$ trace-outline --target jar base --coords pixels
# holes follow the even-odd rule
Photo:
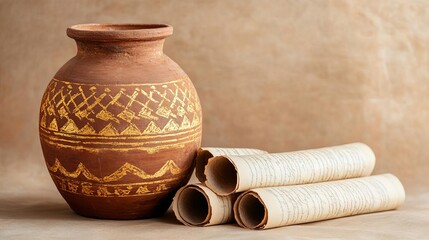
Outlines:
[[[61,193],[72,210],[77,214],[84,217],[99,219],[114,220],[132,220],[153,218],[163,216],[171,204],[172,200],[172,196],[163,194],[164,196],[157,195],[145,197],[110,198],[78,196],[73,196],[73,194],[67,193]]]

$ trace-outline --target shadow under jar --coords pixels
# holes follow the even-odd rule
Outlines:
[[[41,103],[39,123],[40,138],[44,156],[50,174],[60,193],[74,211],[83,216],[107,219],[129,219],[148,218],[162,215],[168,209],[175,191],[188,181],[192,172],[194,159],[201,142],[202,118],[200,103],[194,87],[187,75],[179,66],[163,53],[163,44],[166,37],[172,35],[173,29],[170,25],[154,24],[82,24],[73,26],[67,29],[67,35],[76,41],[78,49],[77,55],[68,61],[56,74],[47,87]]]

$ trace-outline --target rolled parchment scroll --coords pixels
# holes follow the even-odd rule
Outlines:
[[[223,196],[255,188],[269,187],[302,184],[328,181],[351,178],[367,176],[371,174],[374,168],[375,162],[375,156],[370,147],[362,143],[352,143],[338,146],[282,153],[250,155],[242,156],[219,156],[210,158],[204,172],[207,178],[206,185],[216,193]]]
[[[205,168],[208,162],[208,159],[217,156],[236,156],[247,155],[264,154],[268,152],[262,150],[249,148],[220,148],[206,147],[205,147],[198,149],[196,161],[195,174],[198,180],[203,183],[206,181],[206,176],[204,173]]]
[[[404,188],[398,178],[391,174],[383,174],[374,176],[302,185],[276,187],[253,189],[241,194],[237,199],[234,205],[234,213],[237,223],[242,227],[250,229],[264,229],[296,224],[305,223],[354,215],[389,210],[399,207],[404,202],[405,196]]]
[[[236,198],[236,195],[222,196],[218,196],[202,184],[191,184],[185,186],[178,190],[173,200],[173,210],[177,219],[184,224],[190,226],[207,226],[227,223],[233,220],[233,204]]]

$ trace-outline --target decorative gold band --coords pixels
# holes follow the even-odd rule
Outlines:
[[[171,188],[171,184],[176,182],[180,179],[178,177],[172,178],[156,181],[144,182],[140,183],[122,184],[100,184],[69,179],[69,178],[60,177],[55,175],[51,173],[51,176],[58,189],[74,194],[83,195],[90,197],[136,197],[148,195],[160,194],[164,193]]]
[[[143,170],[129,163],[123,164],[119,169],[108,175],[100,177],[93,174],[83,163],[79,163],[77,167],[74,171],[68,171],[61,163],[58,159],[55,159],[54,165],[48,166],[48,169],[52,178],[59,189],[70,193],[98,197],[129,197],[146,195],[162,193],[171,188],[171,184],[180,180],[180,174],[184,171],[177,166],[173,160],[168,160],[159,170],[152,174],[148,174]],[[120,180],[130,174],[144,180],[149,180],[149,181],[133,183],[112,183]],[[158,180],[152,180],[165,176],[167,173],[173,176],[170,178]],[[77,180],[84,177],[87,181]]]

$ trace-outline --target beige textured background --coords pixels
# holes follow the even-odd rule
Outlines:
[[[83,1],[44,1],[0,0],[0,190],[3,198],[9,194],[15,198],[0,200],[0,218],[11,224],[9,228],[0,226],[0,230],[8,237],[22,237],[25,231],[13,230],[19,219],[26,221],[26,211],[34,215],[32,219],[38,219],[37,214],[49,218],[58,211],[67,218],[82,219],[72,214],[58,195],[45,167],[38,139],[38,113],[40,100],[44,90],[53,75],[76,51],[75,43],[64,34],[67,27],[74,24],[92,22],[125,23],[168,23],[175,27],[174,35],[166,41],[165,52],[185,70],[193,81],[202,102],[204,118],[203,145],[208,146],[253,147],[274,151],[285,151],[361,141],[373,147],[378,158],[376,173],[389,172],[396,174],[403,182],[412,201],[427,203],[429,188],[429,153],[427,149],[429,138],[429,2],[400,0],[382,1],[345,1],[341,0],[321,1],[133,1]],[[407,209],[418,211],[428,210],[427,204],[421,207],[408,203],[402,216],[399,210],[398,226],[407,216]],[[36,200],[13,205],[22,198],[24,192]],[[408,224],[415,226],[422,216],[415,215]],[[43,196],[52,196],[53,205],[39,197],[41,192]],[[291,236],[298,236],[301,232],[291,227]],[[197,231],[181,227],[179,231]],[[331,236],[319,229],[321,236]],[[205,230],[207,235],[217,230]],[[394,224],[385,228],[399,228]]]

